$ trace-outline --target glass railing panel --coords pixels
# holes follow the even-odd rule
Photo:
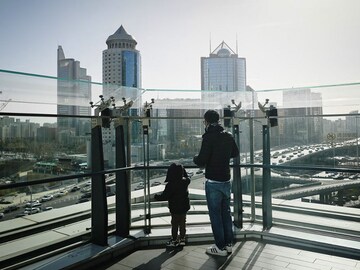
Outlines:
[[[60,180],[56,182],[50,182],[32,185],[30,180],[28,181],[30,185],[21,187],[2,190],[0,198],[0,212],[5,213],[1,220],[2,221],[10,220],[14,218],[30,216],[34,218],[35,221],[43,221],[44,217],[48,217],[47,221],[51,222],[52,220],[61,217],[71,217],[73,214],[79,214],[70,207],[74,205],[85,202],[89,202],[86,207],[82,208],[81,212],[87,212],[87,216],[84,219],[89,217],[91,206],[90,207],[91,193],[91,179],[84,177],[78,177],[68,180]],[[55,214],[48,212],[48,211],[56,209]],[[40,213],[45,213],[40,216],[34,216]]]
[[[273,213],[274,222],[288,223],[300,225],[304,227],[316,227],[336,232],[355,229],[352,223],[360,213],[360,202],[359,198],[360,192],[358,158],[358,142],[357,111],[350,114],[331,116],[318,116],[310,115],[306,117],[298,116],[285,116],[278,120],[282,122],[284,132],[271,132],[271,164],[273,165],[271,179],[272,183]],[[321,218],[318,224],[313,224],[311,217],[317,215],[319,210],[325,213],[338,212],[337,224],[342,224],[343,219],[349,220],[348,227],[336,226]],[[349,210],[340,210],[333,206],[349,208]],[[281,209],[278,203],[286,207],[286,211]],[[278,127],[272,127],[272,131]],[[280,138],[274,138],[274,134]],[[294,213],[302,213],[297,215]]]
[[[150,211],[154,216],[162,215],[169,216],[169,211],[167,207],[167,202],[163,203],[158,203],[153,200],[154,193],[161,193],[165,187],[165,181],[167,169],[171,163],[179,163],[186,167],[188,172],[192,179],[189,188],[204,190],[204,170],[196,167],[192,160],[200,149],[201,143],[201,136],[204,131],[203,119],[198,117],[194,119],[193,118],[179,117],[180,109],[153,109],[160,115],[166,112],[172,114],[165,119],[155,117],[151,118],[148,133],[142,133],[140,136],[140,141],[131,145],[131,151],[132,165],[138,168],[144,168],[131,171],[132,194],[133,198],[132,213],[133,225],[137,226],[140,224],[145,225],[145,215],[144,208],[149,209],[149,201],[147,185],[147,179],[149,179],[150,189]],[[143,204],[142,210],[139,210],[139,202]],[[154,168],[147,170],[144,164]],[[154,222],[158,223],[155,218]],[[138,136],[135,140],[139,140]]]
[[[67,80],[54,77],[10,71],[0,70],[0,101],[1,99],[0,108],[2,112],[30,113],[43,114],[91,115],[90,101],[97,102],[99,99],[99,95],[103,95],[103,89],[102,85],[88,81],[78,80]]]
[[[359,93],[360,83],[349,83],[345,84],[312,86],[304,87],[279,89],[257,90],[256,94],[257,99],[262,103],[267,99],[269,99],[269,104],[274,104],[278,109],[294,109],[293,113],[296,113],[296,109],[302,108],[302,115],[343,114],[347,114],[354,110],[358,110],[358,106],[360,99]],[[300,114],[299,110],[296,114]],[[288,113],[293,112],[289,110]],[[305,108],[309,108],[306,111]]]
[[[25,203],[34,200],[38,200],[36,207],[42,212],[44,207],[62,208],[77,203],[83,194],[91,192],[90,186],[90,177],[82,177],[83,174],[89,173],[88,167],[91,147],[90,142],[91,122],[90,118],[68,117],[64,118],[32,116],[31,115],[21,116],[8,114],[0,118],[1,139],[0,144],[0,184],[4,185],[11,184],[18,184],[22,187],[1,190],[1,200],[8,203],[10,199],[11,206],[21,210],[12,213],[11,218],[24,212]],[[9,209],[4,202],[0,206],[6,213]],[[60,131],[59,126],[60,120],[65,120],[67,125],[63,125]],[[66,199],[64,203],[59,203],[62,199]],[[32,184],[41,182],[41,184]]]
[[[99,96],[102,95],[109,108],[125,107],[123,114],[130,122],[126,135],[129,142],[130,165],[139,166],[147,165],[144,153],[143,125],[144,107],[151,103],[149,142],[149,166],[167,166],[173,161],[190,165],[193,155],[197,153],[203,130],[203,113],[208,109],[215,109],[224,117],[224,110],[230,107],[240,124],[240,148],[242,165],[250,164],[252,168],[242,169],[243,190],[246,195],[254,193],[261,197],[262,170],[256,167],[262,165],[262,126],[266,115],[259,107],[266,110],[270,104],[277,108],[278,118],[278,125],[270,128],[271,162],[274,181],[273,191],[295,187],[300,181],[288,184],[284,179],[298,174],[302,181],[314,180],[315,175],[323,171],[303,169],[300,173],[297,168],[277,168],[276,165],[297,166],[324,166],[337,170],[358,168],[358,124],[359,84],[330,85],[283,89],[262,90],[242,92],[212,92],[196,90],[192,91],[125,88],[117,85],[105,85],[83,81],[68,81],[46,76],[7,71],[0,71],[0,101],[2,133],[1,149],[3,158],[20,159],[15,167],[21,168],[14,172],[7,166],[1,169],[3,183],[12,183],[14,173],[21,179],[23,171],[43,169],[53,173],[54,177],[76,175],[78,171],[66,170],[62,171],[46,163],[52,159],[60,161],[63,156],[74,156],[81,155],[84,160],[83,164],[88,163],[91,126],[91,122],[88,116],[95,114],[95,110],[102,102]],[[104,164],[106,169],[114,168],[115,161],[114,126],[107,130],[103,129]],[[73,191],[80,196],[89,179],[66,180],[59,186],[55,186],[54,192],[71,189],[75,185],[81,185],[80,190]],[[133,192],[147,176],[144,170],[135,170],[130,174]],[[158,181],[162,184],[167,169],[149,169],[150,183]],[[131,216],[139,218],[142,227],[145,204],[133,202],[132,211],[137,209],[142,213]],[[203,176],[200,169],[189,169],[198,179],[191,184],[199,183],[195,188],[201,190]],[[359,187],[355,186],[349,194],[336,194],[332,197],[347,199],[358,195]],[[38,130],[37,136],[19,137],[26,130]],[[343,175],[345,179],[330,179],[337,182],[354,181],[353,174]],[[50,117],[46,118],[37,114],[53,114],[54,118]],[[46,177],[39,174],[35,179],[40,180]],[[76,114],[77,118],[63,116]],[[357,201],[351,199],[345,206]],[[286,161],[279,162],[283,154]],[[140,196],[144,197],[144,191],[140,189]],[[42,188],[35,186],[36,193]],[[91,100],[96,107],[90,107]],[[77,123],[72,123],[69,119],[74,119]],[[68,113],[67,109],[72,109],[72,113]],[[291,201],[300,199],[282,199]],[[2,193],[3,198],[9,193]],[[293,155],[288,161],[286,157]],[[29,169],[29,161],[33,163]],[[88,172],[85,165],[83,171]],[[41,195],[31,193],[36,197]]]
[[[218,110],[221,116],[224,108],[228,108],[229,106],[233,109],[246,111],[253,108],[254,100],[255,95],[251,92],[231,92],[211,91],[189,90],[163,90],[147,89],[143,94],[142,98],[145,102],[154,99],[153,109],[174,109],[191,110],[198,109],[201,114],[196,116],[202,116],[204,111],[209,109]]]

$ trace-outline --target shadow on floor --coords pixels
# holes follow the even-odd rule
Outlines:
[[[161,269],[162,264],[172,257],[177,253],[183,249],[182,247],[178,247],[176,248],[166,248],[166,250],[158,256],[156,257],[144,264],[142,264],[135,268],[133,269],[140,270],[156,270]]]

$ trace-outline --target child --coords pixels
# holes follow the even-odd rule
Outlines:
[[[168,182],[164,190],[161,194],[155,194],[154,199],[161,201],[168,201],[168,205],[171,215],[172,235],[172,239],[165,244],[169,247],[175,247],[179,245],[185,246],[186,219],[186,215],[188,210],[190,209],[190,205],[188,193],[188,185],[190,184],[190,180],[184,167],[180,164],[172,163],[169,167],[167,173],[165,182]],[[178,229],[180,231],[180,235],[178,239]]]

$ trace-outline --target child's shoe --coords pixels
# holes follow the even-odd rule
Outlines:
[[[179,238],[178,241],[180,246],[185,246],[186,244],[185,238]]]
[[[169,247],[175,247],[179,246],[179,242],[176,240],[171,239],[171,241],[170,239],[167,243],[166,241],[166,246]]]

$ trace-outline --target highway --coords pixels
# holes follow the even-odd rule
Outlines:
[[[354,188],[360,188],[360,180],[344,180],[342,181],[336,181],[330,183],[313,186],[299,187],[294,188],[290,189],[286,189],[279,191],[272,192],[272,197],[275,198],[288,199],[288,200],[305,197],[325,193],[329,193],[340,190]]]
[[[343,189],[360,188],[360,180],[356,179],[352,180],[345,179],[341,180],[335,180],[324,172],[321,176],[301,175],[293,175],[287,172],[272,172],[272,176],[278,178],[282,178],[287,181],[312,182],[319,182],[319,185],[315,185],[305,186],[274,191],[272,193],[272,198],[293,199],[316,195],[322,193],[328,193]],[[61,190],[66,190],[67,194],[42,203],[41,209],[48,207],[59,208],[77,203],[83,194],[87,186],[87,192],[90,192],[90,178],[78,184],[81,190],[73,192],[70,191],[74,184],[60,187],[61,189],[47,191],[30,195],[20,194],[15,197],[4,198],[13,204],[18,205],[19,209],[5,214],[4,220],[13,218],[17,215],[24,212],[24,208],[26,201],[38,199],[45,195],[51,194],[53,195],[57,193]],[[310,154],[329,149],[329,145],[320,144],[318,145],[313,145],[297,147],[292,147],[280,150],[275,150],[271,152],[271,164],[275,165],[279,164],[283,165],[290,161]],[[186,169],[194,175],[191,178],[190,188],[203,190],[205,178],[203,173],[197,173],[200,169]],[[262,151],[255,151],[255,164],[262,164]],[[150,180],[150,184],[157,182],[164,185],[165,175]],[[131,190],[135,190],[144,188],[138,183],[131,183]],[[167,163],[176,162],[184,163],[186,162],[191,163],[191,159],[184,159],[180,160],[167,161]],[[241,176],[249,175],[249,169],[241,168]],[[106,182],[114,182],[115,176],[114,175],[106,177]],[[248,155],[242,154],[241,159],[241,163],[247,163],[246,156]],[[153,162],[151,166],[164,166],[163,162]],[[261,176],[262,170],[255,167],[255,174]],[[1,213],[8,205],[0,205],[3,210],[0,210]],[[347,143],[341,143],[333,147],[340,147]]]

